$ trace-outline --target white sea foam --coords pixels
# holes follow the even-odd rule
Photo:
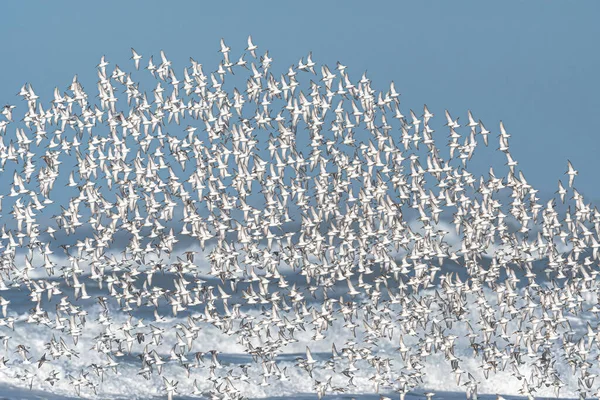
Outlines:
[[[106,364],[106,357],[91,349],[95,342],[94,338],[102,333],[106,327],[95,321],[101,308],[96,304],[91,304],[86,307],[88,314],[86,325],[76,346],[66,338],[68,346],[77,351],[80,357],[62,358],[44,364],[38,369],[36,360],[46,353],[45,345],[56,331],[44,326],[26,324],[27,313],[12,313],[16,320],[14,332],[3,326],[1,333],[11,335],[9,352],[0,351],[9,361],[10,369],[0,370],[0,379],[4,385],[21,388],[23,396],[27,396],[29,382],[22,382],[17,376],[28,370],[34,374],[31,393],[47,393],[49,397],[56,396],[74,397],[74,388],[67,375],[77,378],[82,370],[89,371],[92,363],[99,365]],[[318,361],[313,378],[324,381],[333,375],[332,385],[344,387],[348,382],[322,367],[329,356],[334,342],[339,351],[352,336],[339,317],[325,333],[326,337],[316,342],[311,341],[312,332],[308,329],[296,335],[298,342],[287,345],[278,357],[278,365],[280,369],[286,368],[290,381],[285,383],[271,378],[268,386],[260,386],[260,364],[252,364],[249,373],[251,380],[248,384],[236,383],[236,387],[243,395],[253,398],[267,398],[314,392],[313,384],[306,371],[296,366],[294,358],[303,355],[308,344]],[[116,374],[110,369],[105,372],[104,381],[91,372],[86,378],[99,385],[97,395],[89,388],[81,387],[82,398],[108,399],[128,398],[137,399],[161,396],[162,378],[155,372],[148,382],[138,374],[141,364],[137,357],[126,355],[116,359],[119,364]],[[506,371],[499,370],[488,379],[483,376],[480,357],[475,356],[466,339],[468,331],[463,323],[453,325],[453,334],[458,336],[455,354],[461,360],[461,369],[470,373],[480,382],[478,392],[519,396],[522,383],[508,367]],[[220,374],[243,363],[251,364],[249,356],[244,354],[244,347],[238,343],[236,337],[224,334],[218,329],[207,324],[201,324],[201,329],[192,351],[219,350],[219,358],[226,365],[229,358],[233,363],[216,372]],[[465,387],[457,387],[450,365],[440,353],[425,357],[423,364],[426,372],[421,388],[447,392],[463,392]],[[209,376],[209,368],[194,369],[188,379],[185,369],[175,361],[167,361],[161,375],[179,381],[178,391],[183,394],[192,392],[192,384],[195,379],[200,389],[208,391],[212,385],[207,380]],[[175,324],[187,322],[184,317],[167,317],[164,322],[143,321],[165,329],[163,343],[155,348],[162,358],[167,360],[171,349],[167,343],[176,343]],[[374,373],[372,369],[367,368],[366,361],[360,361],[356,364],[360,369],[355,373],[353,393],[366,395],[375,393],[375,388],[370,378]],[[570,366],[558,356],[555,367],[565,385],[560,392],[561,397],[577,397],[577,377],[572,375]],[[393,367],[404,365],[397,349],[397,334],[391,339],[380,339],[378,347],[373,348],[373,355],[391,358]],[[111,306],[112,328],[118,338],[125,338],[118,328],[130,317]],[[30,349],[31,364],[23,364],[11,348],[17,344],[23,344]],[[586,318],[570,318],[573,329],[580,334],[585,332]],[[42,379],[52,370],[59,372],[60,380],[52,387]],[[534,367],[526,357],[518,372],[529,377]],[[535,394],[544,397],[554,397],[553,387],[544,387]],[[22,298],[22,304],[15,300],[16,310],[25,310],[28,306],[28,299]],[[475,327],[477,321],[475,315],[476,307],[472,306],[468,321]],[[144,344],[133,343],[133,354],[142,352]],[[248,315],[259,319],[261,314],[257,311],[249,311]],[[417,339],[408,337],[405,341],[408,346]],[[496,295],[489,290],[486,296],[491,299]],[[380,393],[389,392],[393,388],[381,388]],[[132,318],[132,325],[138,322],[137,318]],[[344,360],[338,368],[343,369]],[[52,312],[48,317],[55,318]]]

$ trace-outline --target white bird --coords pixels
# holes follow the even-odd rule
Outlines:
[[[168,400],[172,400],[174,395],[178,393],[177,390],[178,381],[173,380],[169,381],[166,377],[162,377],[165,385],[165,389],[167,392]]]
[[[558,193],[560,197],[562,203],[564,204],[565,200],[565,196],[567,192],[567,191],[563,186],[561,181],[559,179],[558,184],[558,191],[555,193]]]
[[[569,187],[572,187],[573,181],[575,176],[578,175],[578,171],[575,170],[572,165],[570,161],[568,161],[568,170],[564,173],[569,176]]]
[[[467,125],[469,127],[473,128],[479,125],[479,122],[476,122],[474,119],[470,110],[468,110],[468,117],[469,121]]]
[[[103,69],[108,65],[110,64],[105,60],[105,56],[103,55],[101,58],[100,62],[97,66],[98,68]]]
[[[220,43],[220,52],[224,54],[227,54],[231,50],[230,47],[226,46],[223,38],[221,38]]]
[[[247,45],[246,51],[250,51],[251,54],[253,58],[256,58],[255,50],[258,49],[258,46],[254,45],[252,41],[252,37],[250,36],[249,35],[247,41],[248,47]]]
[[[137,53],[133,48],[131,48],[132,54],[131,60],[132,58],[134,61],[136,70],[139,70],[139,63],[142,58],[142,56]]]
[[[453,129],[456,129],[460,127],[460,126],[458,123],[458,118],[455,120],[453,120],[450,114],[447,110],[445,110],[445,114],[447,121],[446,125]]]
[[[306,362],[308,365],[312,365],[316,363],[316,361],[312,356],[312,354],[310,349],[307,345],[306,347]]]

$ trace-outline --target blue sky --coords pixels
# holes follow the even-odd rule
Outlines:
[[[164,50],[179,71],[187,65],[190,56],[204,64],[209,72],[215,69],[220,59],[219,40],[223,36],[234,54],[240,54],[246,46],[246,37],[251,33],[262,54],[267,48],[274,59],[274,70],[281,72],[312,50],[315,62],[333,65],[340,60],[357,80],[366,69],[375,89],[386,89],[392,79],[402,97],[402,110],[414,109],[420,116],[424,102],[436,116],[436,126],[442,131],[444,108],[465,122],[468,108],[494,133],[492,141],[496,147],[499,120],[503,120],[511,138],[511,152],[530,183],[544,192],[555,192],[557,179],[567,180],[564,174],[569,158],[580,172],[574,186],[590,200],[600,200],[596,176],[600,168],[600,131],[595,116],[600,108],[600,54],[598,50],[600,3],[595,1],[559,2],[536,1],[499,3],[485,2],[381,2],[368,6],[363,1],[243,2],[195,2],[120,1],[86,2],[62,1],[59,6],[54,2],[16,2],[3,4],[0,20],[0,34],[2,38],[2,61],[0,65],[0,103],[18,104],[17,114],[22,116],[26,105],[15,95],[23,83],[30,82],[41,97],[49,99],[55,85],[64,88],[77,73],[87,92],[95,96],[96,66],[103,53],[113,63],[132,71],[130,46],[143,55],[142,65],[146,66],[148,55]],[[487,172],[489,160],[483,157],[470,164],[472,172]]]

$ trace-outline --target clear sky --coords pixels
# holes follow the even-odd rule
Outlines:
[[[247,36],[251,33],[262,54],[267,48],[274,59],[273,70],[281,72],[312,50],[315,62],[333,65],[339,60],[348,67],[356,81],[366,69],[375,89],[384,90],[393,79],[401,96],[403,110],[413,109],[421,115],[424,102],[436,116],[437,127],[444,125],[443,109],[447,109],[464,123],[468,109],[494,133],[493,144],[497,146],[498,123],[502,119],[511,137],[511,151],[531,184],[545,192],[555,192],[557,179],[564,179],[568,158],[580,172],[574,186],[590,200],[600,201],[600,186],[596,177],[600,167],[600,129],[596,117],[600,109],[600,54],[598,50],[600,1],[561,2],[533,1],[509,2],[417,2],[389,1],[367,6],[365,1],[239,2],[213,1],[146,1],[58,2],[5,2],[0,13],[0,30],[2,54],[0,66],[0,103],[18,104],[20,117],[27,105],[15,95],[24,82],[31,83],[39,95],[49,100],[55,85],[65,89],[76,73],[88,93],[96,95],[96,66],[103,53],[112,62],[132,70],[130,46],[142,54],[144,67],[149,55],[164,50],[180,72],[187,65],[190,56],[207,66],[207,71],[215,70],[219,60],[219,39],[224,36],[234,55],[244,51]],[[472,172],[487,171],[486,158],[470,163]]]

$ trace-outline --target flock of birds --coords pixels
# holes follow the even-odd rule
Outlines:
[[[164,53],[147,59],[132,49],[133,66],[149,71],[157,85],[149,96],[131,74],[102,58],[98,67],[98,102],[93,102],[75,76],[66,93],[56,88],[51,103],[45,106],[29,83],[19,91],[28,108],[20,122],[12,105],[3,106],[0,124],[1,209],[4,202],[0,240],[0,325],[4,354],[0,361],[0,373],[9,374],[13,365],[28,365],[16,375],[26,384],[52,385],[66,379],[79,395],[93,396],[107,376],[119,373],[120,359],[134,354],[142,378],[163,374],[163,366],[172,362],[184,367],[194,392],[181,393],[180,377],[161,377],[167,398],[182,394],[220,399],[244,398],[244,385],[266,385],[290,379],[277,356],[307,331],[312,338],[295,362],[312,380],[319,399],[329,393],[353,393],[355,371],[369,369],[374,391],[399,393],[401,399],[424,380],[424,359],[441,353],[459,388],[477,399],[479,372],[492,379],[495,371],[510,371],[522,386],[519,393],[532,398],[541,387],[552,387],[558,396],[564,379],[554,366],[558,359],[566,361],[578,377],[580,397],[599,395],[596,383],[600,332],[596,318],[591,318],[583,334],[570,325],[571,316],[600,313],[598,276],[600,213],[572,186],[577,172],[570,163],[556,197],[542,203],[509,152],[509,135],[501,123],[497,140],[469,110],[466,124],[444,112],[449,139],[441,148],[430,124],[434,116],[425,105],[422,113],[400,111],[400,96],[392,82],[384,91],[375,91],[365,73],[354,83],[343,65],[317,67],[310,53],[278,77],[272,71],[269,53],[260,56],[250,37],[246,50],[236,62],[222,39],[218,70],[206,74],[198,61],[178,72]],[[218,352],[196,341],[199,331],[210,325],[237,339],[253,362],[243,365],[223,364]],[[507,157],[502,174],[490,168],[488,176],[474,176],[466,168],[480,141]],[[19,325],[42,324],[54,331],[43,349],[32,349],[11,339],[10,331]],[[334,321],[341,322],[352,338],[334,345],[328,358],[312,355],[311,343],[325,339]],[[52,365],[87,352],[99,352],[105,361],[64,376]],[[81,349],[77,341],[85,332],[89,302],[99,305],[97,320],[103,328],[92,349]],[[32,308],[26,319],[11,314],[11,294],[28,289]],[[480,363],[477,371],[468,370],[454,346],[465,339]],[[169,357],[157,352],[167,329],[177,332]],[[395,343],[397,356],[375,351],[385,341]],[[168,329],[159,327],[170,315],[186,318]],[[454,228],[461,244],[453,246],[444,239]],[[125,324],[114,323],[115,312],[130,316]],[[476,307],[476,326],[468,322],[469,307]],[[207,380],[195,378],[198,369],[210,370]],[[248,371],[253,363],[261,372],[257,381]],[[468,328],[467,338],[456,335],[457,325]],[[148,319],[139,318],[138,310],[152,310]],[[64,253],[63,264],[56,262],[56,253]],[[588,308],[585,300],[591,296],[596,304]],[[231,88],[229,80],[246,84]],[[532,374],[520,373],[526,363]]]

